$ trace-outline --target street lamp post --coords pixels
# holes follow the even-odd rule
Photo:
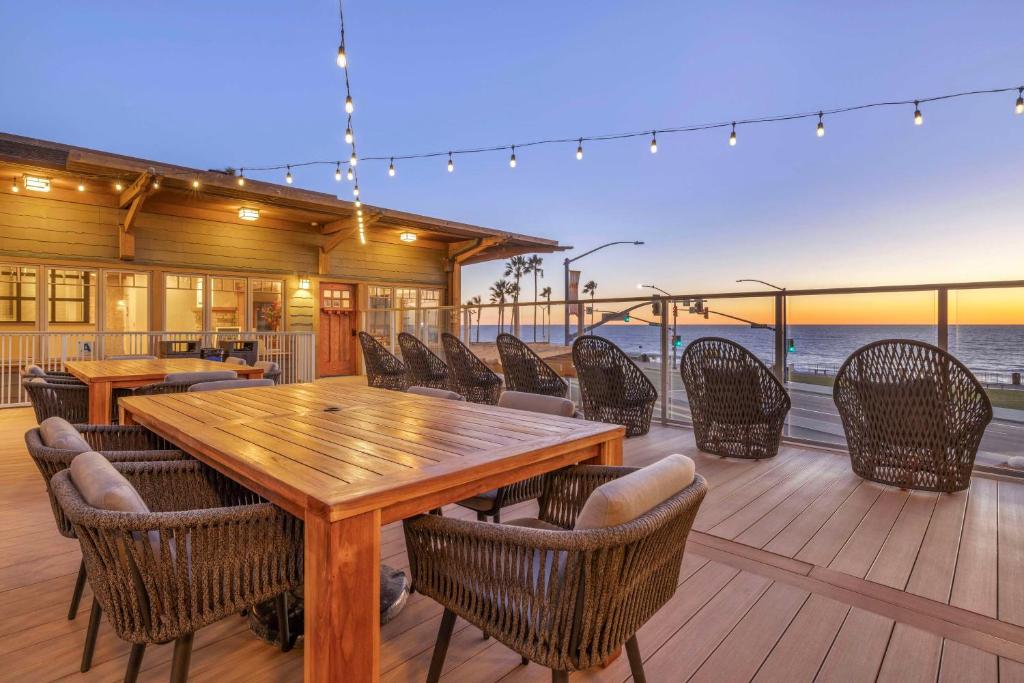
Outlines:
[[[737,283],[746,282],[758,283],[781,292],[781,314],[777,325],[776,342],[777,375],[780,381],[786,382],[786,374],[788,346],[787,340],[788,328],[788,310],[786,294],[786,288],[758,279],[743,278],[735,280]],[[778,361],[781,356],[781,363]]]
[[[649,288],[657,291],[663,294],[667,297],[672,300],[673,308],[673,322],[672,359],[672,366],[673,370],[677,368],[677,348],[674,342],[677,335],[677,323],[678,305],[676,300],[672,299],[672,295],[668,292],[660,288],[653,284],[639,284],[638,288]]]
[[[564,268],[564,332],[565,345],[569,345],[571,340],[570,327],[570,311],[569,296],[570,274],[570,264],[582,258],[607,247],[620,244],[644,245],[643,241],[614,241],[599,246],[571,259],[566,257],[563,262]],[[584,323],[580,321],[581,327]]]

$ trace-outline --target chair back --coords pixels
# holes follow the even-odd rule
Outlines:
[[[507,390],[502,393],[497,405],[504,408],[519,410],[564,417],[574,417],[576,412],[575,405],[571,400],[559,397]]]
[[[445,362],[441,359],[416,337],[408,333],[403,332],[398,335],[399,346],[406,369],[408,384],[445,389],[449,389],[449,369]]]
[[[442,334],[442,345],[449,369],[449,376],[453,389],[471,402],[494,405],[498,401],[503,383],[500,377],[454,335],[446,332]]]
[[[49,417],[60,417],[73,424],[87,424],[89,420],[88,386],[79,382],[61,381],[52,381],[44,377],[33,377],[22,381],[22,386],[28,396],[39,424]]]
[[[993,415],[991,403],[983,387],[970,370],[952,355],[933,345],[913,340],[892,339],[871,343],[855,351],[844,363],[836,374],[833,397],[843,423],[854,472],[865,478],[902,487],[950,492],[968,488],[976,454],[985,429]]]
[[[256,361],[252,367],[263,369],[263,378],[272,380],[275,384],[279,382],[282,374],[279,364],[276,361]]]
[[[440,389],[431,387],[417,386],[413,385],[407,389],[407,393],[418,395],[457,401],[466,401],[465,397],[456,392],[444,389]]]
[[[573,361],[580,387],[582,402],[586,419],[624,425],[627,429],[627,436],[645,435],[649,430],[653,407],[659,396],[655,386],[639,367],[616,345],[605,338],[584,334],[573,343]]]
[[[190,385],[187,392],[200,392],[233,389],[239,389],[265,387],[274,386],[275,382],[270,379],[233,379],[229,380],[223,380],[197,383]]]
[[[405,389],[406,368],[404,364],[375,338],[364,331],[360,331],[358,335],[363,356],[368,385],[374,387],[401,391]]]
[[[564,397],[568,394],[569,385],[562,377],[524,342],[512,334],[502,333],[497,336],[496,343],[506,384],[508,389],[514,391],[560,397]]]
[[[142,355],[138,354],[119,354],[117,355],[110,355],[106,356],[106,360],[156,360],[158,356],[147,354]]]
[[[237,356],[227,356],[224,360],[225,365],[248,366],[248,364],[245,359]]]

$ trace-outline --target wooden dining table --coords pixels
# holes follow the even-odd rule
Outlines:
[[[63,367],[77,378],[88,385],[89,403],[89,423],[99,425],[110,424],[112,413],[112,396],[114,388],[131,388],[162,381],[167,374],[182,372],[200,372],[234,370],[240,378],[258,379],[263,377],[263,368],[237,365],[226,365],[222,362],[191,358],[156,359],[79,360],[65,362]]]
[[[622,464],[623,427],[384,390],[349,383],[321,382],[315,383],[197,393],[129,397],[120,401],[125,422],[141,424],[305,521],[305,625],[304,670],[306,681],[377,681],[379,674],[379,576],[381,526],[505,485],[575,463]]]

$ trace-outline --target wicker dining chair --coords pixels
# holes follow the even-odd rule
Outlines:
[[[50,417],[60,417],[74,424],[85,424],[89,422],[89,394],[88,385],[78,382],[55,380],[39,377],[33,377],[22,381],[22,386],[32,405],[38,424]]]
[[[696,443],[699,449],[707,453],[734,458],[761,459],[775,456],[779,448],[786,416],[791,406],[791,400],[783,385],[759,359],[739,344],[724,338],[704,337],[692,341],[683,352],[680,362],[680,371],[689,404]]]
[[[271,380],[276,384],[280,383],[282,375],[282,371],[278,363],[274,361],[267,361],[257,361],[256,363],[252,366],[263,370],[263,378]]]
[[[47,370],[37,365],[28,365],[21,371],[21,379],[29,379],[33,377],[41,377],[50,381],[66,381],[85,384],[71,373],[66,371]]]
[[[468,402],[492,405],[496,405],[502,392],[503,380],[454,335],[444,332],[442,336],[442,345],[449,369],[449,373],[452,389],[465,397]]]
[[[224,371],[208,371],[171,373],[165,376],[164,381],[141,386],[128,390],[128,395],[140,396],[187,392],[193,384],[238,379],[237,373],[231,369]]]
[[[271,599],[277,599],[282,649],[290,649],[291,641],[287,628],[288,606],[284,595],[301,584],[303,563],[303,523],[197,460],[113,464],[137,492],[130,512],[111,511],[88,503],[72,477],[77,459],[71,468],[57,473],[51,482],[57,501],[73,525],[81,546],[94,596],[81,671],[90,669],[97,630],[104,613],[117,636],[132,645],[124,681],[136,681],[147,644],[175,643],[170,680],[175,683],[187,680],[194,632],[205,626]],[[122,499],[129,494],[121,486]]]
[[[892,339],[871,343],[855,351],[840,368],[835,377],[833,397],[843,424],[853,471],[863,478],[908,489],[949,492],[968,489],[976,454],[985,429],[993,415],[991,403],[983,387],[967,367],[947,352],[933,345],[912,340]]]
[[[71,462],[79,453],[91,450],[98,452],[112,462],[126,462],[186,459],[188,456],[168,442],[141,426],[73,425],[56,417],[51,417],[46,422],[46,426],[35,427],[25,432],[25,443],[30,456],[42,475],[58,531],[65,538],[75,538],[74,529],[55,499],[50,484],[53,475],[69,467]],[[80,566],[68,613],[69,621],[76,617],[86,578],[84,559]],[[75,433],[79,438],[76,444]]]
[[[508,390],[549,396],[564,397],[568,394],[569,385],[557,372],[525,343],[517,337],[508,333],[501,333],[497,336],[496,343],[504,376]]]
[[[425,386],[442,389],[450,389],[450,373],[447,364],[435,354],[415,336],[408,333],[403,332],[398,335],[399,348],[406,368],[407,385]]]
[[[229,379],[227,380],[221,380],[195,383],[188,387],[188,392],[199,392],[214,391],[232,389],[241,389],[267,387],[274,386],[274,381],[269,379]]]
[[[645,682],[636,633],[675,593],[686,540],[708,486],[701,476],[637,517],[616,525],[574,529],[589,497],[600,486],[636,471],[633,467],[581,466],[568,467],[546,476],[539,517],[505,524],[492,524],[424,514],[403,522],[414,588],[445,607],[427,681],[434,682],[440,677],[456,616],[461,617],[525,658],[551,669],[553,682],[568,681],[568,673],[604,664],[625,644],[635,682]]]
[[[585,335],[576,339],[573,345],[573,360],[580,388],[585,419],[622,425],[627,428],[626,437],[642,435],[649,431],[654,405],[658,398],[658,393],[654,385],[641,369],[616,345],[607,339],[597,336]]]
[[[398,391],[404,391],[407,387],[406,368],[404,364],[375,338],[366,332],[360,331],[358,335],[363,355],[368,385],[375,388],[380,388]]]

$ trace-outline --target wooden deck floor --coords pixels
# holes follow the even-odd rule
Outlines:
[[[643,465],[674,451],[692,455],[712,484],[691,537],[675,597],[638,635],[650,681],[1024,681],[1024,484],[977,477],[968,493],[952,495],[909,493],[862,481],[850,473],[845,455],[789,446],[774,460],[755,463],[721,459],[697,453],[688,430],[656,427],[649,436],[627,442],[626,462]],[[121,680],[129,650],[104,626],[100,633],[93,670],[83,676],[78,669],[90,597],[87,589],[79,619],[67,622],[65,614],[80,556],[76,543],[57,535],[40,477],[23,449],[22,433],[35,422],[26,409],[0,411],[0,681]],[[228,618],[198,633],[191,671],[193,681],[301,681],[302,647],[286,655],[251,636],[243,619]],[[398,618],[383,628],[381,663],[384,681],[423,681],[442,609],[417,594]],[[546,669],[520,665],[518,656],[460,620],[448,656],[445,680],[513,683],[549,680]],[[169,672],[170,646],[148,648],[142,680],[165,681]],[[384,530],[383,560],[399,568],[407,564],[399,525]],[[603,670],[574,674],[573,681],[620,681],[630,679],[624,656]]]

